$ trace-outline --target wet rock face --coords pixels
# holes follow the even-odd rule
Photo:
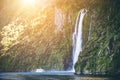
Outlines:
[[[72,53],[71,55],[67,56],[67,58],[65,58],[63,63],[64,65],[64,69],[65,71],[70,70],[71,70],[73,64],[72,61],[73,63],[72,59],[72,55],[71,57]]]

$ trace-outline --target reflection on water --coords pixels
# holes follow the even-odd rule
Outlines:
[[[118,79],[113,79],[102,77],[82,77],[74,75],[44,75],[37,73],[33,73],[35,74],[31,73],[27,74],[29,73],[25,74],[27,73],[3,73],[1,74],[0,75],[0,80],[120,80]]]

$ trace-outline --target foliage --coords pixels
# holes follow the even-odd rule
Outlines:
[[[0,7],[0,62],[0,71],[30,71],[38,68],[42,68],[48,70],[55,69],[60,70],[67,69],[70,64],[71,66],[72,44],[72,34],[74,31],[74,27],[77,15],[80,9],[85,8],[89,11],[88,12],[85,16],[83,26],[83,51],[80,53],[79,60],[76,65],[76,71],[82,71],[80,72],[88,71],[92,73],[101,72],[112,73],[116,73],[120,72],[120,33],[119,34],[120,28],[119,22],[120,16],[120,9],[119,11],[120,6],[119,5],[120,1],[118,0],[63,0],[51,0],[47,2],[50,3],[45,5],[47,6],[42,7],[38,5],[35,7],[26,8],[21,6],[17,1],[19,2],[19,0],[13,0],[10,2],[7,0],[1,0]],[[63,27],[59,30],[59,28],[54,24],[55,12],[55,8],[60,9],[65,16],[65,22]],[[90,28],[91,25],[91,30]]]
[[[98,5],[99,7],[92,9],[91,8],[92,19],[92,28],[91,33],[90,40],[89,40],[84,44],[84,48],[80,56],[79,61],[77,64],[78,65],[77,68],[79,70],[82,72],[84,71],[88,71],[94,73],[98,72],[109,73],[119,73],[120,69],[119,67],[120,67],[119,63],[120,57],[119,52],[120,54],[120,46],[119,41],[120,37],[117,37],[120,35],[119,30],[120,30],[119,23],[119,8],[118,10],[119,3],[118,5],[119,1],[117,0],[118,1],[114,1],[110,0],[112,1],[106,1],[103,3]],[[88,20],[87,18],[86,20]]]

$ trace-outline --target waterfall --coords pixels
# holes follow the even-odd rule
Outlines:
[[[75,65],[78,60],[79,54],[82,50],[82,32],[83,20],[85,15],[87,11],[86,9],[81,9],[83,10],[79,11],[76,21],[75,28],[75,32],[73,34],[73,47],[72,60],[71,64],[68,66],[67,70],[63,71],[45,71],[42,69],[37,69],[36,72],[50,72],[51,73],[52,72],[57,73],[55,72],[63,73],[67,73],[68,75],[68,72],[73,74],[75,71],[74,66],[75,68]]]
[[[90,40],[91,33],[92,27],[92,17],[94,16],[91,16],[91,20],[89,29],[88,40]]]
[[[65,23],[65,15],[62,10],[55,7],[55,22],[54,22],[56,26],[56,28],[55,32],[60,31],[62,31],[62,29]]]
[[[72,67],[71,71],[75,72],[75,68],[74,70],[75,65],[78,60],[79,54],[82,50],[82,30],[84,15],[86,14],[87,10],[86,9],[82,9],[78,14],[75,27],[75,32],[73,34],[73,48],[72,59],[73,63],[72,61]]]

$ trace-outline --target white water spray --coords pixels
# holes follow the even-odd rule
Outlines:
[[[75,72],[75,68],[74,70],[75,65],[78,60],[79,54],[82,50],[82,30],[84,15],[86,14],[87,10],[86,9],[82,9],[78,14],[75,27],[75,32],[73,34],[73,54],[72,58],[73,62],[71,71]]]

